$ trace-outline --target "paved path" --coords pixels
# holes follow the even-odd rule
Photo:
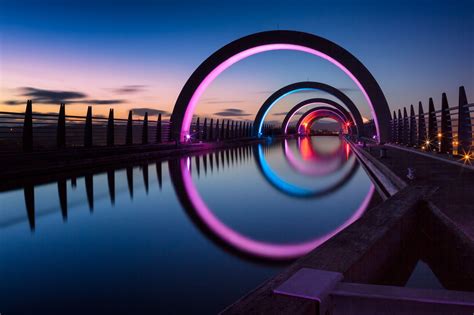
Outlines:
[[[370,149],[372,155],[389,168],[397,175],[411,185],[424,186],[437,186],[440,188],[431,200],[438,208],[452,220],[455,225],[462,229],[470,239],[474,241],[474,171],[442,161],[425,156],[391,147],[387,147],[387,158],[379,158],[380,146],[372,146]],[[416,179],[411,181],[406,178],[408,167],[416,168]]]

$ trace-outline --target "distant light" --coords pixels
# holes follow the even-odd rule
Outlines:
[[[431,143],[429,142],[431,141],[427,140],[425,141],[426,145],[429,145]]]
[[[186,134],[185,138],[187,139],[185,140],[190,140],[191,139],[191,135],[190,134]]]
[[[421,149],[424,150],[427,148],[424,146],[422,146]]]
[[[440,133],[439,132],[437,136],[440,138],[442,137],[442,134]]]

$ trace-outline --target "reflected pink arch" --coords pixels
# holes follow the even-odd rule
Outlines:
[[[372,182],[368,193],[357,210],[352,216],[336,229],[324,235],[309,241],[298,243],[280,244],[257,241],[247,237],[231,229],[217,218],[202,199],[193,182],[190,170],[190,162],[189,157],[180,160],[180,165],[182,180],[188,197],[195,209],[197,214],[204,224],[219,237],[227,243],[246,253],[261,257],[282,260],[292,259],[300,257],[317,247],[358,219],[366,210],[374,192],[374,186]]]
[[[286,138],[284,141],[284,153],[286,158],[289,162],[291,166],[301,173],[305,175],[314,176],[324,176],[329,174],[335,171],[344,161],[340,159],[344,157],[346,161],[349,156],[349,152],[344,152],[347,148],[341,140],[341,146],[336,150],[337,154],[331,155],[330,163],[325,163],[328,161],[323,159],[323,163],[319,163],[315,165],[314,163],[301,163],[295,156],[293,152],[289,146]],[[341,151],[340,148],[344,148]]]
[[[317,50],[309,48],[304,46],[291,44],[282,44],[272,44],[262,45],[248,49],[234,55],[220,64],[209,73],[194,92],[189,102],[184,116],[180,134],[180,140],[185,141],[190,129],[191,124],[194,111],[200,98],[208,86],[213,82],[215,78],[228,68],[239,61],[253,55],[267,51],[280,50],[289,50],[305,52],[322,58],[330,62],[335,65],[350,77],[352,81],[356,84],[363,94],[371,109],[371,113],[374,118],[378,138],[380,139],[379,125],[375,114],[374,113],[374,107],[367,93],[361,84],[351,72],[339,62],[333,58]],[[266,112],[262,120],[266,117]]]

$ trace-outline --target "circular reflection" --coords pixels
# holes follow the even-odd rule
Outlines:
[[[219,219],[208,206],[202,198],[193,182],[190,169],[190,158],[186,157],[177,160],[173,160],[169,162],[170,173],[173,184],[179,200],[182,205],[193,220],[205,235],[226,249],[230,250],[254,259],[261,259],[275,261],[291,260],[302,256],[320,245],[358,219],[365,211],[372,197],[375,187],[371,184],[366,196],[353,214],[339,226],[333,230],[325,234],[306,241],[291,243],[277,243],[261,241],[253,239],[234,230]],[[259,146],[259,152],[261,152],[261,146]]]
[[[303,137],[297,139],[297,147],[298,151],[301,156],[303,161],[299,160],[291,149],[287,139],[284,140],[282,144],[284,155],[290,166],[295,170],[304,175],[311,176],[324,176],[336,172],[342,168],[349,159],[352,153],[348,144],[341,140],[339,141],[336,149],[328,153],[318,149],[318,146],[313,144],[311,137]]]
[[[311,189],[295,185],[286,181],[277,175],[275,171],[270,166],[266,160],[264,154],[263,149],[260,143],[255,150],[254,154],[258,168],[261,173],[268,183],[284,194],[299,198],[314,198],[326,195],[336,191],[340,188],[355,175],[359,167],[356,159],[351,159],[347,162],[352,164],[348,172],[335,183],[328,187],[321,189]]]

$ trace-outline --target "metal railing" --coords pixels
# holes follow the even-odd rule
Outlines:
[[[458,106],[453,107],[449,107],[447,96],[444,92],[442,96],[441,109],[435,110],[435,106],[432,98],[429,99],[429,107],[427,112],[424,111],[421,101],[418,105],[418,114],[415,114],[414,106],[410,105],[410,114],[408,114],[406,106],[403,109],[403,115],[401,109],[398,110],[398,116],[394,110],[391,122],[391,142],[403,145],[419,148],[425,150],[457,155],[472,154],[473,146],[473,118],[471,114],[474,112],[474,103],[468,103],[465,90],[462,85],[459,89],[459,101]]]
[[[81,147],[99,147],[123,145],[135,145],[169,143],[174,141],[170,132],[171,123],[169,119],[163,119],[161,114],[157,115],[155,119],[150,119],[147,112],[139,119],[133,117],[133,111],[129,111],[128,119],[114,118],[114,110],[110,109],[108,117],[92,115],[92,106],[88,107],[86,116],[66,115],[65,104],[61,104],[58,113],[38,113],[33,111],[33,102],[28,100],[24,113],[0,111],[0,152],[20,151],[22,150],[26,152],[51,149],[57,149]],[[188,142],[216,141],[248,137],[252,136],[252,126],[251,122],[213,119],[195,117],[191,125],[192,133]]]

